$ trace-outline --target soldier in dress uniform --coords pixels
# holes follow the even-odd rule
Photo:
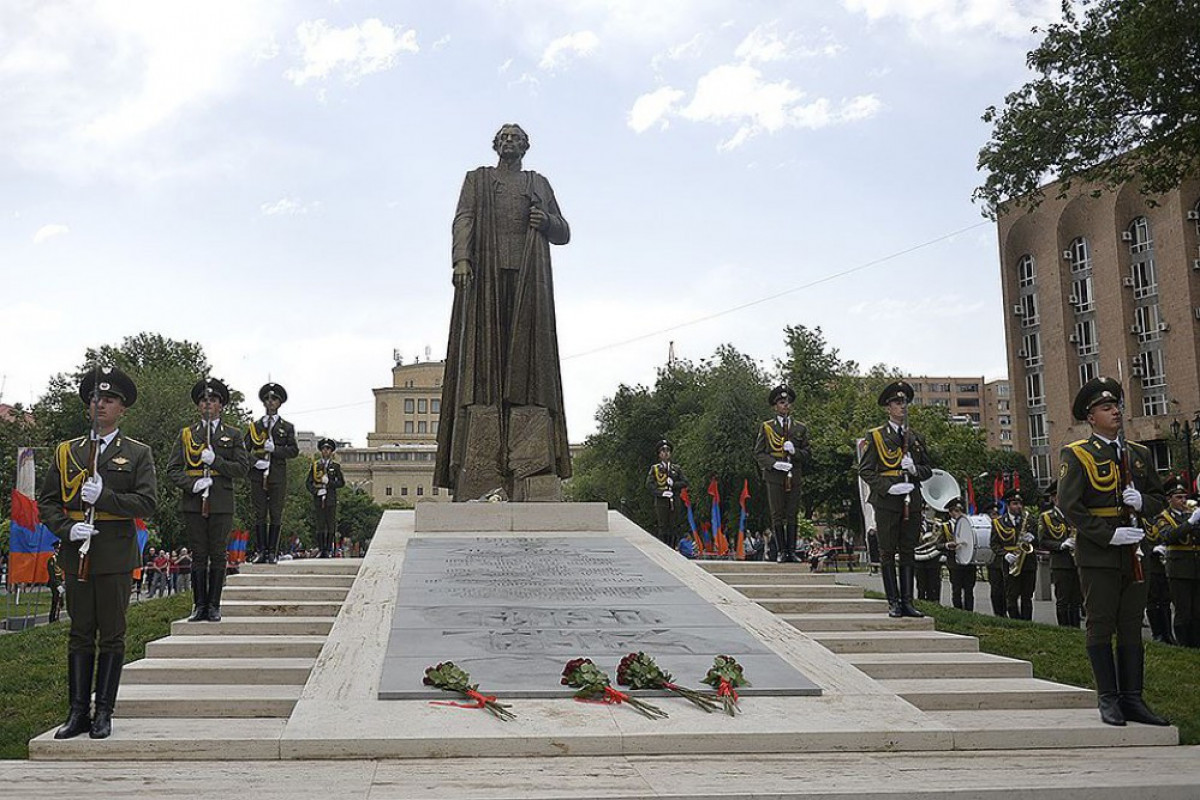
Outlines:
[[[1122,429],[1122,388],[1114,379],[1102,377],[1087,382],[1076,396],[1072,408],[1075,419],[1090,423],[1091,437],[1067,444],[1060,452],[1059,505],[1076,532],[1076,558],[1086,614],[1086,645],[1097,688],[1099,709],[1103,723],[1122,726],[1128,721],[1165,726],[1168,722],[1149,709],[1142,696],[1144,680],[1144,654],[1141,632],[1147,592],[1136,550],[1145,532],[1130,518],[1134,513],[1153,517],[1165,507],[1164,491],[1146,446],[1124,440]],[[1116,635],[1116,662],[1111,644]]]
[[[1165,562],[1167,555],[1167,548],[1163,536],[1165,529],[1158,524],[1164,521],[1161,514],[1156,517],[1147,517],[1143,519],[1143,527],[1147,535],[1140,544],[1143,569],[1147,585],[1147,598],[1146,617],[1149,623],[1153,639],[1164,644],[1175,644],[1172,621],[1171,597]],[[1163,513],[1169,513],[1170,508],[1168,491],[1168,507]],[[1172,486],[1176,483],[1176,479],[1171,478]]]
[[[995,556],[992,562],[1004,565],[1005,604],[1007,616],[1012,619],[1032,620],[1033,596],[1036,589],[1037,563],[1034,551],[1036,520],[1025,511],[1023,499],[1018,489],[1011,488],[1002,495],[1007,507],[1005,514],[993,518],[990,545]]]
[[[65,575],[67,609],[70,616],[68,655],[69,716],[55,734],[56,739],[68,739],[88,731],[91,738],[106,738],[111,734],[113,712],[124,660],[127,608],[132,587],[132,574],[140,560],[134,518],[152,516],[157,506],[157,486],[152,448],[121,433],[119,425],[125,410],[137,401],[135,382],[117,368],[107,368],[88,372],[78,390],[93,419],[93,434],[58,444],[38,495],[40,517],[49,530],[65,542],[58,557]],[[93,674],[95,679],[95,716],[90,715]]]
[[[1046,500],[1038,521],[1038,543],[1041,548],[1050,552],[1051,579],[1055,600],[1058,625],[1079,628],[1082,617],[1082,597],[1074,555],[1076,544],[1075,533],[1057,503],[1058,481],[1052,481],[1046,489]]]
[[[249,461],[240,430],[221,421],[221,412],[230,399],[230,391],[223,382],[213,377],[199,380],[192,388],[191,396],[200,414],[200,421],[182,429],[169,458],[166,471],[171,482],[182,489],[180,508],[192,558],[191,576],[194,602],[194,610],[188,621],[221,621],[220,601],[226,570],[228,540],[235,510],[234,480],[246,477]]]
[[[337,442],[329,438],[322,438],[318,443],[319,455],[314,458],[305,478],[306,488],[313,496],[317,519],[317,535],[320,558],[331,558],[334,543],[337,537],[337,491],[345,486],[345,481],[341,466],[333,457]]]
[[[974,605],[974,592],[977,579],[976,566],[972,564],[959,564],[956,558],[957,540],[955,536],[955,528],[959,520],[965,516],[965,507],[961,498],[953,498],[947,505],[948,520],[942,524],[941,533],[942,547],[944,551],[951,585],[952,603],[954,608],[973,611]]]
[[[265,408],[264,416],[251,422],[245,434],[245,449],[250,453],[251,467],[249,473],[250,493],[254,516],[255,542],[257,553],[253,563],[277,563],[281,533],[283,508],[287,490],[287,462],[300,454],[293,424],[281,418],[278,413],[281,405],[287,401],[288,394],[282,385],[269,381],[260,388],[259,397]]]
[[[914,395],[913,387],[905,381],[895,381],[883,389],[877,402],[887,410],[888,422],[868,431],[858,465],[859,474],[870,489],[868,501],[874,508],[879,541],[882,577],[891,617],[924,617],[912,604],[914,575],[914,552],[918,541],[924,501],[919,489],[921,480],[928,480],[933,474],[926,446],[918,434],[907,427],[907,407]]]
[[[677,549],[679,540],[676,497],[681,490],[687,487],[688,483],[681,468],[671,460],[672,446],[670,442],[664,439],[659,442],[657,449],[658,461],[650,467],[646,480],[646,486],[654,498],[654,506],[657,525],[657,538],[672,549]]]
[[[774,408],[774,416],[761,424],[754,447],[754,454],[765,482],[778,563],[799,562],[796,553],[797,521],[801,491],[802,474],[812,460],[806,426],[792,418],[791,410],[796,394],[789,386],[779,385],[769,393],[768,403]]]
[[[47,587],[51,590],[50,607],[48,617],[48,622],[53,623],[59,620],[65,596],[65,573],[59,564],[59,560],[61,549],[61,540],[56,539],[53,544],[53,551],[47,562],[47,570],[48,578]]]
[[[1165,485],[1169,506],[1154,520],[1156,532],[1166,549],[1166,570],[1171,597],[1174,604],[1174,634],[1177,645],[1200,648],[1200,508],[1190,511],[1187,506],[1187,490],[1183,481],[1175,479]]]

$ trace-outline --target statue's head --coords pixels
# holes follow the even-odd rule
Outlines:
[[[502,126],[496,134],[493,141],[493,149],[498,155],[515,154],[522,157],[530,146],[529,138],[525,131],[518,125],[513,122]]]

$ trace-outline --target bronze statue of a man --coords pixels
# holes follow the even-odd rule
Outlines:
[[[496,135],[492,144],[500,159],[496,167],[481,167],[466,174],[452,228],[454,301],[449,336],[440,415],[435,483],[452,491],[455,501],[471,500],[499,490],[515,501],[561,499],[561,479],[571,476],[562,394],[549,244],[567,244],[571,234],[548,181],[538,173],[522,169],[522,158],[529,148],[528,135],[516,124],[505,124]]]

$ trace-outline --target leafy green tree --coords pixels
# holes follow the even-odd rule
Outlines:
[[[340,491],[338,495],[338,531],[340,536],[350,538],[352,542],[365,546],[373,537],[384,511],[383,507],[376,503],[368,492],[360,488],[349,487]]]
[[[1006,97],[1003,111],[989,106],[982,119],[993,126],[992,138],[980,151],[978,165],[988,176],[973,196],[985,204],[989,217],[1006,201],[1034,207],[1043,199],[1042,182],[1058,178],[1059,196],[1065,196],[1077,180],[1099,188],[1111,188],[1138,178],[1145,194],[1162,194],[1200,167],[1200,94],[1197,90],[1197,66],[1200,62],[1200,8],[1194,0],[1063,0],[1063,22],[1048,27],[1041,45],[1027,55],[1027,64],[1038,76]]]

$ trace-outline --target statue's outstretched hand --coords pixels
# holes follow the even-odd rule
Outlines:
[[[455,263],[453,270],[452,279],[454,286],[461,288],[469,284],[473,276],[473,272],[470,262],[464,260]]]

